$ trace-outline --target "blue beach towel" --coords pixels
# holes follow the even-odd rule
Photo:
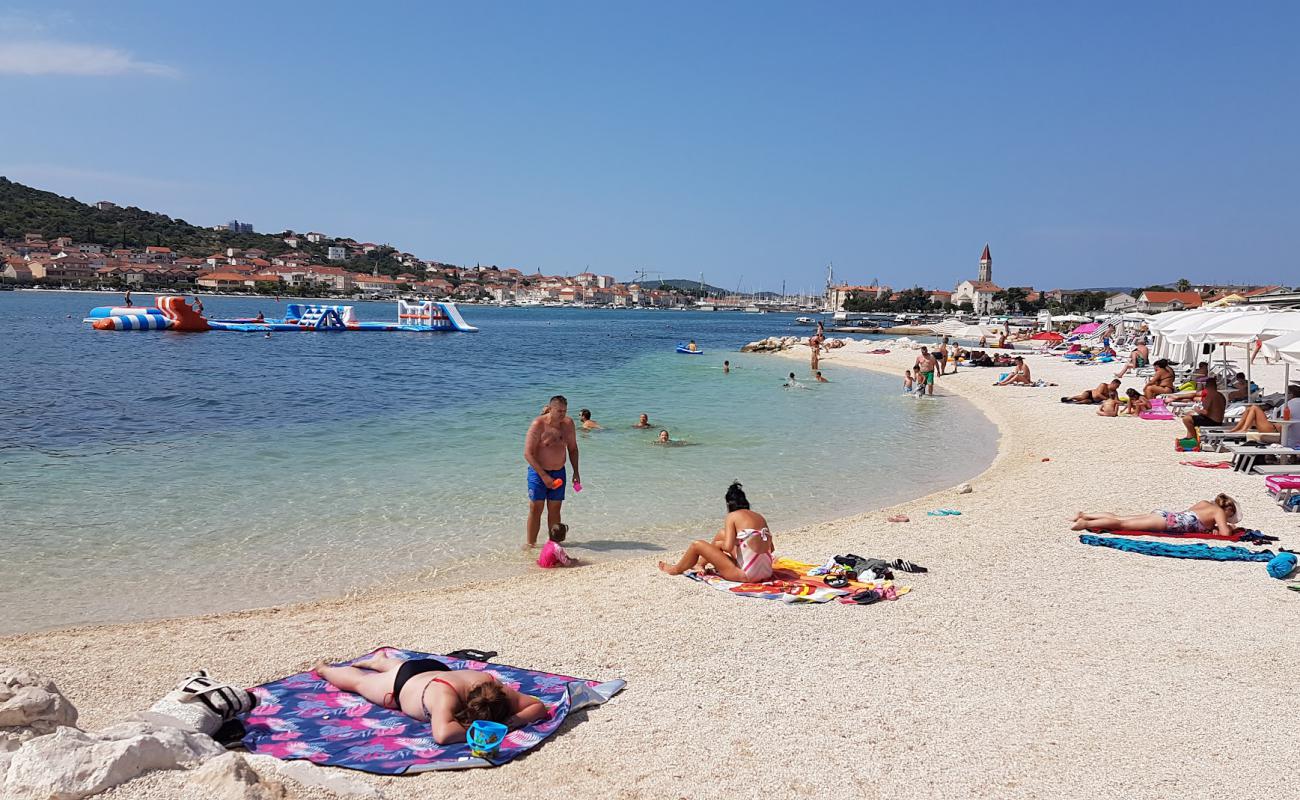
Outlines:
[[[1186,544],[1174,544],[1163,542],[1155,542],[1119,537],[1102,537],[1089,534],[1081,534],[1079,539],[1082,544],[1109,547],[1127,552],[1176,558],[1224,561],[1239,561],[1268,562],[1276,555],[1270,550],[1253,551],[1241,546],[1210,546],[1202,543]]]
[[[494,674],[502,684],[541,699],[550,713],[549,718],[507,734],[497,755],[490,758],[472,756],[466,743],[439,745],[432,738],[429,724],[370,703],[359,695],[334,689],[314,672],[301,673],[251,689],[260,702],[243,720],[247,731],[242,743],[249,751],[282,759],[307,759],[313,763],[392,775],[446,769],[494,766],[503,764],[536,747],[559,728],[569,714],[584,707],[603,704],[625,686],[622,679],[600,682],[476,661],[391,648],[379,648],[395,658],[438,659],[453,669],[474,669]]]

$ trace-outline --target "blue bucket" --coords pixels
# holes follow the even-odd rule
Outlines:
[[[470,747],[472,755],[481,758],[493,758],[498,754],[502,743],[509,729],[506,725],[485,720],[475,720],[466,731],[466,740]]]

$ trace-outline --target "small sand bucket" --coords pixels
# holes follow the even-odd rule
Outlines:
[[[485,720],[475,720],[466,732],[466,740],[470,747],[472,756],[484,758],[493,758],[498,754],[503,740],[509,730],[507,726],[502,724]]]

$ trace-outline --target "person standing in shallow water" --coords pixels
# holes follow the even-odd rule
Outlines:
[[[529,507],[526,530],[526,549],[534,547],[540,530],[542,510],[546,511],[548,529],[561,522],[561,509],[565,498],[566,458],[573,464],[573,481],[580,484],[579,457],[575,423],[567,415],[567,399],[558,394],[550,400],[530,426],[526,435],[524,457],[528,465],[527,480]]]

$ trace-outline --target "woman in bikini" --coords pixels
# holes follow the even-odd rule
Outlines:
[[[1174,533],[1200,533],[1217,532],[1223,535],[1231,535],[1234,526],[1240,521],[1240,511],[1235,500],[1222,492],[1212,501],[1199,501],[1186,511],[1155,510],[1148,514],[1120,515],[1108,512],[1095,513],[1079,512],[1074,519],[1072,530],[1079,531],[1093,529],[1113,531],[1164,531]]]
[[[669,575],[679,575],[690,569],[703,569],[710,566],[723,579],[743,583],[767,581],[773,576],[773,543],[766,519],[752,510],[739,482],[734,482],[728,489],[725,496],[728,512],[722,529],[712,541],[697,540],[690,545],[681,559],[674,566],[660,560],[659,568]]]
[[[1170,366],[1170,362],[1165,359],[1161,359],[1154,363],[1154,375],[1146,385],[1143,394],[1148,399],[1153,399],[1163,394],[1173,393],[1174,389],[1174,373]]]
[[[540,700],[504,686],[490,673],[466,669],[454,670],[436,659],[405,660],[378,653],[348,666],[334,666],[321,663],[314,669],[324,680],[341,690],[356,693],[373,703],[430,724],[432,736],[439,745],[465,741],[466,730],[477,719],[507,724],[511,728],[521,727],[544,718],[549,714]]]

